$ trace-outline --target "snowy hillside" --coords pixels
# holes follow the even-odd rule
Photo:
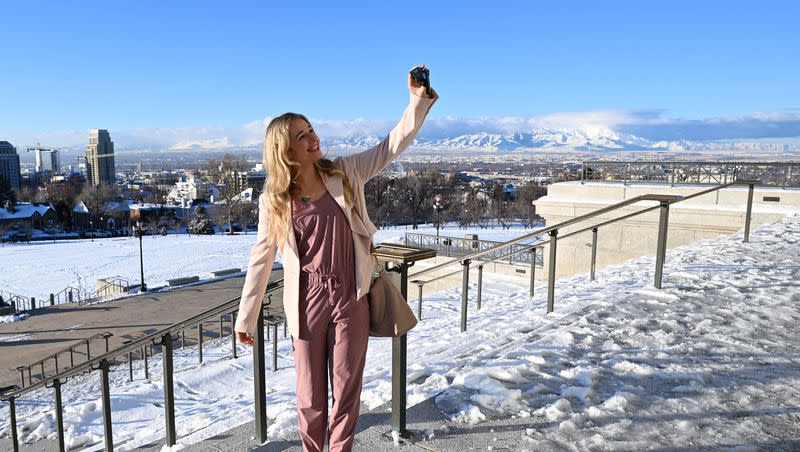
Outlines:
[[[450,289],[424,299],[423,321],[409,334],[409,405],[434,397],[437,407],[454,423],[480,424],[486,418],[528,418],[530,427],[520,431],[515,450],[627,450],[718,447],[740,450],[791,449],[800,434],[797,411],[800,400],[800,338],[795,331],[800,315],[800,215],[752,231],[750,244],[742,243],[740,234],[700,242],[668,252],[663,290],[653,289],[653,258],[642,258],[600,270],[596,283],[581,275],[556,282],[556,313],[545,315],[546,286],[539,284],[531,301],[525,280],[484,273],[483,310],[470,309],[468,333],[459,333],[460,289]],[[179,443],[190,444],[253,420],[251,356],[230,360],[227,340],[209,343],[202,366],[190,348],[180,350],[175,360]],[[144,382],[140,364],[132,384],[124,367],[111,373],[115,442],[122,451],[163,438],[163,412],[159,358],[151,360],[151,379]],[[68,443],[102,449],[101,395],[97,376],[73,380],[63,386]],[[279,372],[269,374],[268,414],[271,421],[269,435],[272,441],[295,431],[294,376],[289,339],[279,340]],[[375,408],[390,400],[390,340],[372,339],[364,379],[363,403]],[[24,441],[55,437],[51,390],[43,390],[17,403]],[[0,418],[0,435],[10,435],[6,417]]]

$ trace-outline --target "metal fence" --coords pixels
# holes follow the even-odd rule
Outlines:
[[[533,254],[531,250],[531,244],[515,243],[506,245],[502,242],[470,238],[450,237],[416,233],[406,233],[403,244],[433,249],[450,257],[456,257],[486,251],[480,258],[482,260],[530,265]],[[536,254],[536,266],[543,267],[543,258],[542,254]]]
[[[784,188],[791,187],[800,187],[800,162],[731,162],[685,161],[659,162],[647,161],[597,161],[583,161],[581,182],[592,181],[612,181],[626,183],[663,183],[672,185],[689,184],[726,184],[739,180],[759,181],[761,185]]]
[[[221,337],[225,336],[225,322],[229,325],[226,332],[230,335],[232,357],[237,358],[236,335],[232,333],[239,302],[238,297],[193,317],[141,338],[130,341],[111,351],[96,357],[87,356],[85,361],[49,376],[42,371],[42,378],[35,382],[29,375],[29,383],[25,388],[17,385],[0,389],[0,398],[9,403],[12,442],[15,452],[19,446],[15,406],[16,400],[37,389],[46,387],[54,390],[55,415],[59,450],[66,451],[61,386],[78,375],[100,370],[101,384],[105,450],[114,451],[110,395],[109,373],[126,363],[130,381],[134,379],[133,362],[137,359],[144,361],[144,378],[149,380],[148,358],[160,351],[162,356],[165,419],[167,443],[171,447],[177,443],[175,416],[175,386],[173,380],[173,350],[178,341],[182,347],[187,341],[187,331],[196,330],[197,338],[193,345],[198,346],[199,362],[203,361],[203,346],[204,336]],[[273,370],[276,363],[278,325],[282,320],[281,316],[270,315],[269,302],[264,305],[259,320],[261,332],[260,354],[262,358],[257,366],[263,366],[264,323],[272,327],[273,345]],[[282,288],[283,279],[269,284],[266,297],[270,298],[273,292]],[[204,324],[215,324],[219,320],[219,334],[204,328]],[[266,413],[260,407],[266,399],[256,398],[256,413]],[[269,329],[267,329],[267,340],[269,340]],[[263,368],[255,371],[263,373]]]

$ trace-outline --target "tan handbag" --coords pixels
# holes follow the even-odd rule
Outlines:
[[[372,247],[372,255],[378,268],[377,275],[373,278],[368,295],[370,318],[370,336],[377,337],[398,337],[409,331],[417,324],[417,320],[412,311],[391,278],[379,263]]]

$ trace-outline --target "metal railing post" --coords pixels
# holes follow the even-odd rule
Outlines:
[[[113,452],[112,420],[111,415],[111,402],[110,397],[109,374],[110,366],[107,360],[103,359],[100,363],[101,376],[102,394],[103,416],[104,427],[105,445],[106,451]]]
[[[70,366],[73,367],[74,367],[74,349],[72,348],[69,349],[70,357]]]
[[[59,366],[58,355],[56,355],[52,358],[54,358],[55,372],[57,375],[59,372]]]
[[[164,401],[166,434],[167,446],[171,447],[175,445],[177,440],[175,420],[173,373],[173,340],[171,332],[162,336],[161,344],[162,348],[163,379],[164,393]]]
[[[50,306],[54,306],[55,302],[55,298],[53,293],[50,293],[49,296],[49,302]]]
[[[144,363],[144,378],[145,380],[149,380],[149,373],[148,354],[147,347],[145,346],[142,350],[143,359]]]
[[[530,298],[534,297],[535,274],[536,258],[536,249],[535,247],[531,249],[530,275]]]
[[[596,262],[597,250],[598,232],[598,228],[592,228],[592,241],[591,254],[590,277],[590,281],[594,281],[596,274]]]
[[[407,388],[407,333],[397,337],[392,338],[392,400],[391,404],[392,420],[392,430],[405,438],[410,436],[406,428]],[[400,291],[403,299],[407,299],[408,265],[404,263],[400,265]]]
[[[752,207],[754,192],[754,184],[748,184],[748,193],[746,211],[745,225],[744,234],[744,243],[749,243],[749,238],[750,232],[752,211]]]
[[[30,308],[31,310],[35,310],[36,308],[36,304],[35,306],[36,301],[35,297],[31,297],[30,300]]]
[[[203,326],[202,322],[198,324],[198,349],[199,363],[203,363]]]
[[[16,369],[19,370],[21,374],[21,387],[25,388],[25,378],[24,371],[25,367],[24,366],[20,366]]]
[[[132,382],[133,380],[133,352],[129,350],[128,354],[129,372],[129,381]]]
[[[89,340],[85,341],[86,349],[86,353],[87,357],[86,361],[90,361],[91,359],[90,344]]]
[[[273,334],[272,345],[272,356],[273,372],[277,371],[278,334],[278,324],[274,322],[272,325]]]
[[[483,265],[479,265],[478,267],[477,300],[477,310],[481,310],[482,296],[482,283]]]
[[[462,293],[461,316],[461,332],[465,332],[467,328],[467,320],[468,298],[469,270],[470,265],[471,261],[468,259],[464,259],[466,260],[461,261],[462,267]]]
[[[554,308],[554,293],[556,274],[557,238],[558,232],[559,230],[555,229],[549,232],[550,240],[549,257],[548,264],[549,262],[548,277],[548,290],[547,313],[553,312]]]
[[[73,291],[71,290],[69,290],[67,294],[68,296],[68,301],[69,303],[73,303]]]
[[[19,444],[17,426],[16,412],[15,407],[15,398],[11,396],[8,400],[9,404],[10,418],[10,426],[12,439],[13,451],[18,452],[19,450]]]
[[[422,304],[423,288],[424,284],[420,281],[417,282],[418,290],[418,308],[417,317],[418,321],[423,319],[422,318]]]
[[[59,451],[64,452],[66,451],[65,443],[63,421],[63,409],[61,387],[62,382],[58,379],[54,379],[52,385],[55,391],[55,409]]]
[[[236,334],[234,330],[235,324],[235,317],[236,317],[234,313],[230,313],[231,323],[231,338],[232,354],[234,359],[238,358],[237,347],[237,345],[236,340],[237,342]]]
[[[662,286],[662,277],[665,260],[668,230],[669,202],[662,201],[660,205],[660,213],[656,257],[655,278],[654,287],[660,289]]]
[[[263,444],[267,439],[267,417],[266,394],[265,360],[264,329],[264,316],[262,307],[259,312],[254,334],[253,356],[254,384],[255,419],[256,437],[259,444]]]

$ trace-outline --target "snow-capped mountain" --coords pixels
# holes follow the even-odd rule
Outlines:
[[[608,128],[568,128],[566,129],[536,129],[529,132],[521,132],[509,134],[478,132],[449,137],[433,138],[423,136],[417,138],[411,146],[411,150],[446,150],[504,152],[542,148],[551,149],[598,151],[612,151],[641,150],[674,152],[694,151],[780,152],[800,151],[800,143],[780,143],[749,141],[689,141],[685,140],[665,141],[655,141],[629,134],[621,133]],[[358,135],[342,138],[322,139],[323,146],[332,151],[365,148],[379,143],[384,138],[377,136]]]

